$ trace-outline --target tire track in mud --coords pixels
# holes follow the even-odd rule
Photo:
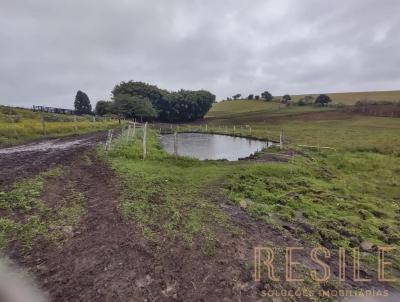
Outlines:
[[[57,139],[47,139],[32,143],[5,148],[0,148],[0,188],[8,185],[17,180],[34,175],[58,165],[68,165],[71,161],[72,156],[76,153],[82,153],[101,142],[105,141],[106,137],[106,132],[98,132],[98,133],[75,136]]]
[[[42,199],[54,207],[55,200],[62,199],[63,195],[57,196],[57,192],[63,192],[63,186],[67,183],[73,183],[75,188],[86,196],[86,214],[82,217],[79,227],[73,230],[61,247],[57,247],[43,240],[37,240],[31,250],[24,250],[16,242],[8,252],[9,256],[20,265],[30,269],[43,289],[48,292],[52,301],[232,301],[250,295],[249,288],[244,289],[243,284],[251,280],[251,275],[238,260],[230,265],[228,259],[234,259],[234,251],[231,245],[222,240],[218,243],[219,247],[214,256],[206,255],[202,250],[202,242],[196,240],[192,246],[178,238],[166,238],[161,233],[157,241],[149,240],[143,236],[141,230],[134,224],[123,219],[118,209],[119,196],[117,178],[105,164],[91,154],[91,166],[81,160],[82,152],[73,151],[68,165],[64,166],[64,174],[62,178],[53,180],[47,184]]]
[[[1,159],[3,184],[10,184],[15,180],[34,175],[53,166],[61,166],[64,170],[63,176],[46,184],[42,198],[52,209],[63,197],[65,184],[72,183],[77,190],[85,195],[85,203],[86,213],[82,218],[78,227],[70,231],[65,242],[59,247],[40,238],[36,239],[31,250],[23,249],[17,241],[12,243],[6,254],[18,264],[32,272],[42,289],[48,292],[52,301],[235,301],[242,295],[238,281],[244,278],[250,281],[251,275],[240,265],[231,267],[226,260],[233,256],[230,247],[221,241],[219,248],[214,256],[204,254],[201,240],[197,240],[191,245],[178,238],[168,238],[161,234],[156,242],[143,237],[141,229],[132,222],[124,221],[118,209],[118,180],[111,170],[92,153],[90,166],[81,159],[83,155],[104,138],[104,134],[88,135],[85,145],[75,144],[76,138],[64,139],[70,147],[61,149],[29,150],[30,146],[14,148],[14,152],[3,153]],[[7,177],[13,172],[13,178]]]

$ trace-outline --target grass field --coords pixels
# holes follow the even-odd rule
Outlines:
[[[400,91],[396,90],[397,91],[382,91],[360,92],[356,92],[334,93],[325,93],[331,97],[333,103],[340,104],[349,105],[353,105],[359,101],[381,102],[385,101],[390,102],[400,102]],[[293,101],[297,101],[306,95],[291,95]],[[308,94],[317,97],[319,94]]]
[[[99,241],[97,225],[107,222],[101,229],[112,230],[117,227],[113,215],[119,215],[135,227],[134,240],[144,237],[154,251],[151,262],[158,257],[168,242],[168,260],[176,251],[175,241],[183,246],[182,259],[197,252],[193,266],[204,268],[207,276],[215,263],[225,263],[215,274],[233,266],[241,272],[252,274],[253,246],[270,246],[282,250],[290,243],[302,244],[306,249],[322,245],[333,252],[340,247],[345,249],[350,260],[352,249],[366,244],[374,246],[362,252],[361,267],[376,281],[377,246],[400,247],[400,118],[359,115],[337,108],[317,108],[312,106],[279,108],[277,104],[242,101],[231,101],[216,105],[205,120],[185,125],[171,125],[179,131],[199,131],[277,140],[283,130],[285,141],[282,151],[277,145],[264,150],[253,159],[233,162],[221,161],[204,161],[182,157],[176,158],[162,150],[155,127],[148,131],[147,156],[143,161],[143,145],[141,129],[136,129],[136,137],[118,136],[107,153],[102,145],[90,153],[76,154],[82,162],[71,167],[63,166],[18,180],[0,192],[0,249],[5,249],[18,240],[26,250],[34,249],[37,237],[61,246],[65,239],[65,231],[89,220],[81,219],[90,214],[94,218],[92,227],[82,226],[81,230],[92,229],[90,240],[98,240],[91,253],[108,240],[121,234],[107,233]],[[400,276],[400,252],[386,253],[386,261],[393,262],[387,276]],[[319,283],[306,281],[301,286],[320,289],[347,287],[350,283]],[[62,201],[55,209],[47,205],[48,198]],[[310,280],[308,272],[299,266],[296,274]],[[24,119],[38,122],[35,113],[27,112]],[[284,282],[271,283],[272,288],[292,287]],[[117,254],[125,243],[117,244],[111,240]],[[107,163],[115,172],[97,169]],[[99,180],[93,176],[101,176],[102,182],[99,187],[94,187]],[[139,261],[143,261],[142,248],[140,243]],[[102,199],[110,191],[119,193]],[[83,117],[79,123],[93,123]],[[66,191],[55,190],[53,185],[62,187]],[[122,253],[132,253],[132,245]],[[117,201],[117,210],[109,200]],[[124,229],[127,235],[131,236],[130,229]],[[179,260],[172,266],[180,268]],[[231,280],[233,276],[228,273],[226,280]],[[105,216],[98,217],[101,209]],[[93,191],[86,195],[88,187]],[[203,276],[198,284],[204,284]],[[286,158],[282,162],[275,158]],[[56,192],[60,195],[47,195]],[[91,200],[90,206],[84,205]]]
[[[330,93],[324,93],[332,99],[332,103],[334,104],[353,105],[360,101],[367,102],[400,102],[400,90],[394,90],[392,91],[376,91],[354,92]],[[306,96],[311,96],[315,99],[320,93],[300,94],[298,95],[294,94],[290,94],[291,98],[294,103],[298,101]],[[282,96],[277,96],[274,98],[279,100]]]
[[[262,116],[269,117],[279,115],[286,115],[290,113],[297,113],[315,111],[320,111],[331,110],[331,108],[327,108],[308,106],[291,106],[287,108],[281,108],[278,102],[270,102],[251,100],[236,100],[234,101],[227,101],[215,103],[211,109],[207,114],[205,118],[208,119],[216,118],[223,119],[230,123],[234,122],[237,118],[241,118],[244,120],[248,120],[255,116]]]
[[[150,142],[149,157],[145,162],[141,160],[141,140],[136,140],[136,150],[124,141],[117,143],[109,158],[111,164],[125,180],[127,191],[126,199],[121,203],[121,208],[126,217],[132,217],[141,223],[146,233],[150,234],[154,231],[170,230],[179,236],[190,238],[195,234],[202,234],[207,238],[215,238],[210,225],[226,223],[226,216],[204,193],[212,187],[218,186],[228,200],[239,206],[245,199],[252,202],[245,208],[250,214],[263,219],[279,228],[288,223],[292,225],[291,236],[304,238],[310,244],[351,249],[366,241],[381,246],[400,244],[400,186],[400,119],[354,115],[341,111],[311,107],[297,107],[278,109],[276,104],[253,101],[233,101],[216,104],[205,120],[209,132],[233,132],[232,124],[237,126],[235,134],[260,138],[278,138],[282,129],[286,138],[286,148],[300,154],[286,163],[264,162],[202,162],[197,160],[181,158],[176,160],[160,149],[154,133]],[[372,272],[376,270],[372,251],[364,257]],[[200,124],[180,126],[180,130],[200,131]],[[400,266],[398,254],[390,257],[399,272]],[[327,146],[335,149],[304,148],[298,145]],[[272,148],[265,153],[280,153],[280,149]],[[245,122],[253,129],[250,135],[249,128],[238,126]]]
[[[118,126],[118,121],[111,121],[97,118],[97,122],[93,122],[92,116],[76,116],[76,122],[74,121],[75,117],[71,115],[44,113],[45,127],[44,130],[41,120],[41,116],[39,112],[32,112],[31,110],[25,109],[12,108],[11,113],[9,107],[0,106],[0,146],[16,144],[44,137],[56,137],[74,134],[80,134],[112,128]]]

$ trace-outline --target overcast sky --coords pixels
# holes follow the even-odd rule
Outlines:
[[[148,82],[169,90],[188,89],[206,89],[216,94],[218,100],[237,93],[245,95],[269,90],[273,95],[326,92],[400,89],[400,0],[350,0],[336,1],[314,0],[253,0],[249,1],[233,0],[64,0],[0,0],[0,104],[25,106],[46,105],[72,108],[76,90],[82,90],[88,94],[93,104],[100,99],[109,99],[112,88],[119,82],[131,80]]]

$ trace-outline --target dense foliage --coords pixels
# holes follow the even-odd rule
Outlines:
[[[203,90],[196,91],[182,90],[175,92],[171,92],[161,89],[154,85],[151,85],[141,82],[128,81],[130,82],[122,82],[114,87],[112,92],[113,98],[113,104],[108,110],[114,113],[117,113],[130,118],[140,116],[147,119],[152,118],[166,122],[179,122],[192,121],[203,117],[211,107],[215,100],[215,95],[207,91]],[[141,111],[138,114],[139,106]]]
[[[315,101],[315,104],[319,105],[324,106],[331,102],[332,101],[330,97],[328,95],[322,94],[320,95],[319,95]]]
[[[134,96],[127,94],[119,94],[114,97],[114,101],[112,105],[112,111],[127,118],[133,119],[134,118],[140,118],[140,120],[147,119],[151,119],[157,117],[157,113],[149,99],[144,97],[138,96]]]
[[[106,114],[111,112],[112,104],[112,102],[108,101],[101,100],[96,103],[95,112],[98,115],[102,116]]]
[[[312,105],[314,101],[314,97],[311,95],[307,95],[302,97],[301,97],[298,102],[298,105],[301,106]]]
[[[261,93],[262,100],[263,99],[267,101],[272,101],[273,99],[273,97],[271,93],[267,91],[263,91],[265,92]]]
[[[74,104],[75,110],[77,114],[91,114],[92,110],[92,109],[89,98],[86,93],[83,92],[79,90],[76,95]]]
[[[290,102],[291,99],[290,95],[286,94],[282,97],[282,102],[286,104]]]
[[[163,120],[168,121],[174,122],[185,121],[192,121],[202,117],[208,112],[212,105],[215,101],[215,96],[209,92],[204,90],[195,91],[183,90],[179,90],[181,91],[169,93],[166,98],[167,102],[163,112]]]

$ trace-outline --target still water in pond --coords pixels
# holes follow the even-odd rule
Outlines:
[[[203,160],[207,159],[211,160],[226,159],[230,161],[234,161],[248,156],[270,145],[268,142],[251,139],[213,134],[189,133],[178,133],[177,137],[178,155],[191,157]],[[174,153],[174,135],[171,134],[161,136],[161,144],[166,151],[172,154]]]

